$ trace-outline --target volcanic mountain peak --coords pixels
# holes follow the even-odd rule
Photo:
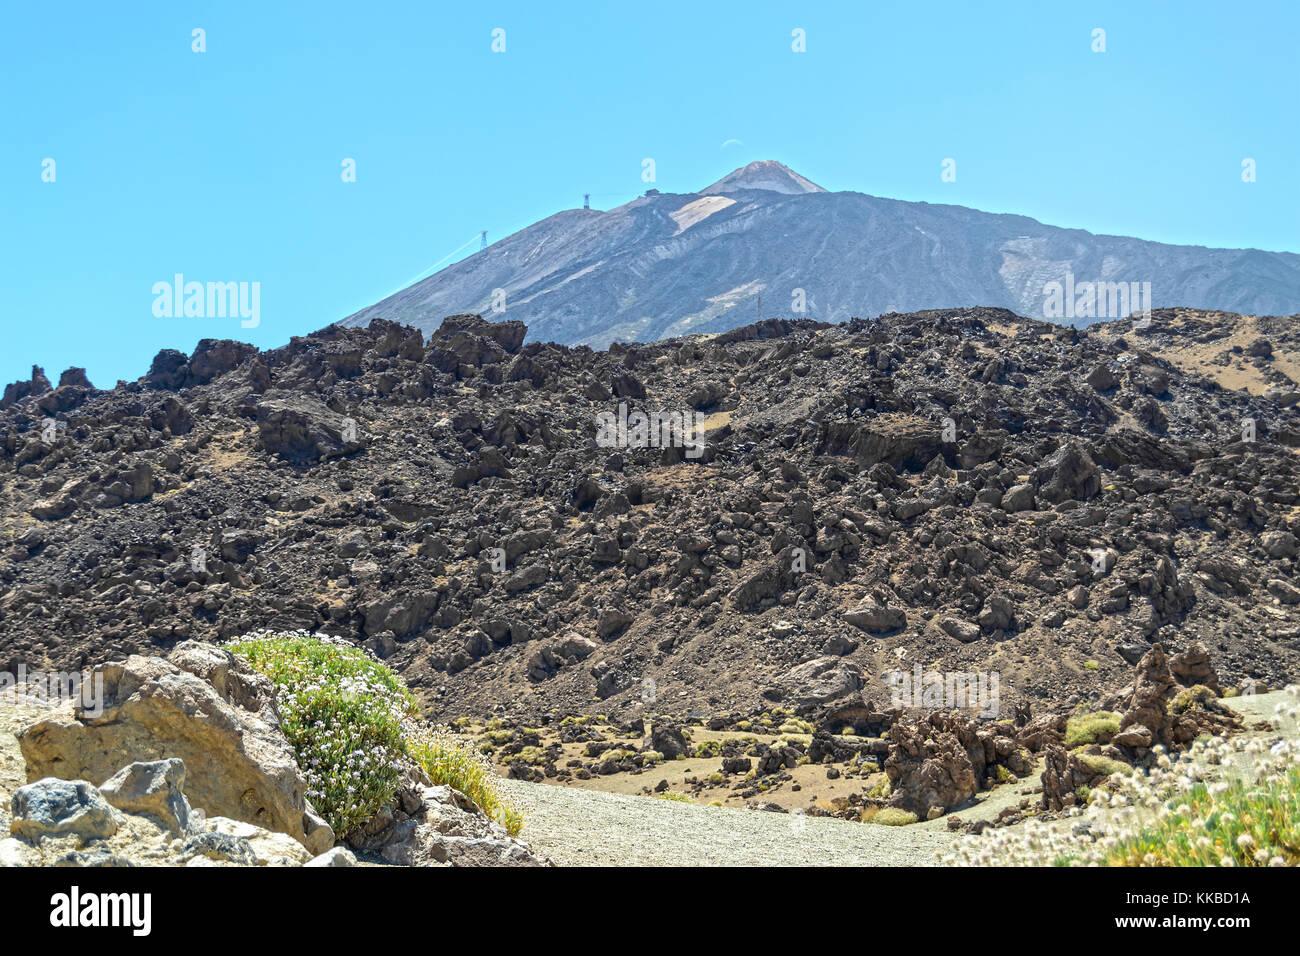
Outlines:
[[[798,302],[803,318],[842,324],[852,318],[970,303],[1007,308],[1024,315],[1083,325],[1150,307],[1193,306],[1256,316],[1300,313],[1300,254],[1170,245],[1054,227],[1023,216],[987,213],[954,205],[899,201],[852,191],[829,192],[775,160],[742,166],[696,194],[655,194],[603,212],[571,210],[548,217],[342,320],[343,326],[359,326],[377,317],[417,326],[428,337],[449,314],[480,313],[523,322],[536,340],[603,349],[613,343],[726,332],[754,319],[762,304],[767,318]],[[1051,289],[1085,290],[1149,288],[1148,306],[1119,296],[1058,306]]]
[[[761,190],[789,194],[798,194],[828,192],[824,188],[817,185],[778,161],[772,160],[763,160],[754,162],[733,171],[708,187],[700,191],[701,195],[735,192],[742,190]]]

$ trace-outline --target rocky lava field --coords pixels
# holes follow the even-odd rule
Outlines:
[[[1300,678],[1300,388],[1294,380],[1300,320],[1161,309],[1144,329],[1125,319],[1079,331],[980,308],[888,315],[838,326],[774,319],[721,334],[593,349],[524,342],[522,324],[452,316],[426,343],[419,331],[379,320],[367,328],[331,327],[269,352],[231,341],[203,340],[192,355],[162,351],[142,379],[102,392],[71,368],[54,388],[41,372],[5,390],[0,430],[0,669],[69,669],[270,628],[324,631],[366,645],[401,673],[435,719],[501,714],[523,719],[570,714],[744,715],[777,705],[803,715],[851,698],[886,705],[885,673],[896,668],[999,673],[1002,706],[1096,702],[1123,685],[1154,641],[1171,654],[1203,642],[1225,686],[1249,679],[1273,686]],[[700,413],[706,446],[694,459],[681,448],[598,448],[596,416],[619,406]]]

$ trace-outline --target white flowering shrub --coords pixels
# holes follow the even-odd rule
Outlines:
[[[1110,777],[1108,786],[1090,791],[1086,809],[1074,809],[1061,821],[1031,820],[1021,826],[991,829],[956,843],[942,861],[951,865],[1082,866],[1300,866],[1300,739],[1282,734],[1267,739],[1217,738],[1198,741],[1186,752],[1176,756],[1160,753],[1153,768]],[[1275,730],[1296,717],[1295,703],[1281,704],[1273,723]],[[1298,689],[1293,685],[1286,692],[1295,698]]]
[[[276,683],[284,732],[293,746],[308,786],[307,797],[340,838],[375,814],[394,795],[401,770],[403,719],[417,713],[417,703],[394,672],[353,645],[304,633],[254,633],[233,642],[227,649],[246,658],[252,667]]]
[[[301,632],[256,632],[237,639],[226,647],[276,684],[283,726],[308,785],[307,797],[340,839],[369,819],[393,798],[403,769],[413,761],[423,768],[435,784],[457,788],[514,835],[522,828],[522,816],[500,800],[491,785],[492,771],[487,761],[450,735],[430,727],[419,718],[418,703],[398,675],[366,651],[338,638]]]

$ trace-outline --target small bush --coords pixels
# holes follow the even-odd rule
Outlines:
[[[721,752],[721,743],[716,740],[709,740],[701,743],[695,748],[695,756],[702,758],[714,758],[719,756]]]
[[[655,798],[674,802],[691,803],[695,802],[689,796],[682,794],[667,792],[654,794]]]
[[[1218,695],[1208,687],[1201,685],[1196,685],[1177,693],[1170,705],[1170,711],[1175,714],[1183,714],[1192,709],[1204,709],[1209,703],[1218,699]]]
[[[1078,754],[1078,759],[1094,773],[1106,775],[1117,774],[1127,774],[1131,773],[1132,768],[1124,762],[1101,755],[1083,754]]]
[[[872,798],[881,799],[889,797],[892,792],[892,786],[887,776],[882,774],[882,779],[867,790],[867,796]]]
[[[518,834],[523,826],[523,818],[519,811],[500,799],[493,785],[494,774],[489,764],[458,741],[424,725],[411,729],[407,741],[407,752],[436,785],[449,786],[464,794],[484,812],[498,822],[512,835]]]
[[[868,814],[871,808],[864,812],[864,821],[886,826],[903,826],[917,822],[918,818],[916,814],[896,807],[885,807],[877,810],[873,813]]]
[[[1068,719],[1065,736],[1065,745],[1070,748],[1096,743],[1106,743],[1119,731],[1120,718],[1118,714],[1104,711],[1075,714]]]
[[[545,749],[537,746],[524,746],[518,753],[506,758],[503,762],[508,763],[519,762],[530,765],[540,765],[547,761],[548,755]]]

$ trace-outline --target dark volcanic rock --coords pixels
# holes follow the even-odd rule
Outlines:
[[[1156,641],[1168,652],[1166,687],[1155,667],[1113,709],[1129,715],[1130,750],[1221,721],[1203,689],[1254,680],[1280,686],[1300,677],[1300,460],[1283,438],[1300,434],[1300,402],[1283,403],[1300,340],[1294,320],[1155,311],[1149,330],[1117,322],[1069,332],[992,308],[887,315],[837,326],[779,318],[721,336],[621,345],[604,352],[528,341],[520,325],[454,316],[427,343],[410,326],[332,327],[269,351],[208,339],[191,354],[162,351],[141,380],[99,392],[72,371],[52,390],[42,374],[12,390],[0,417],[0,517],[12,531],[0,548],[0,671],[25,661],[65,670],[196,639],[219,641],[261,628],[319,630],[374,650],[405,677],[433,718],[494,714],[533,720],[593,710],[658,723],[725,709],[740,718],[775,704],[880,737],[895,688],[880,678],[889,669],[1001,674],[1001,709],[1116,693]],[[1255,395],[1185,371],[1164,353],[1247,322],[1273,351],[1250,366],[1275,392]],[[598,444],[598,415],[619,417],[619,407],[703,418],[703,455],[687,457],[679,432]],[[912,790],[925,813],[970,790],[956,751],[944,744]],[[1036,750],[1061,737],[1055,725],[1031,723]],[[993,762],[1019,773],[991,741],[981,784]],[[1243,441],[1243,420],[1256,421],[1255,441]]]
[[[267,451],[293,461],[313,461],[347,454],[361,449],[364,444],[354,421],[310,399],[293,397],[282,399],[268,399],[257,403],[256,412],[262,445]]]

